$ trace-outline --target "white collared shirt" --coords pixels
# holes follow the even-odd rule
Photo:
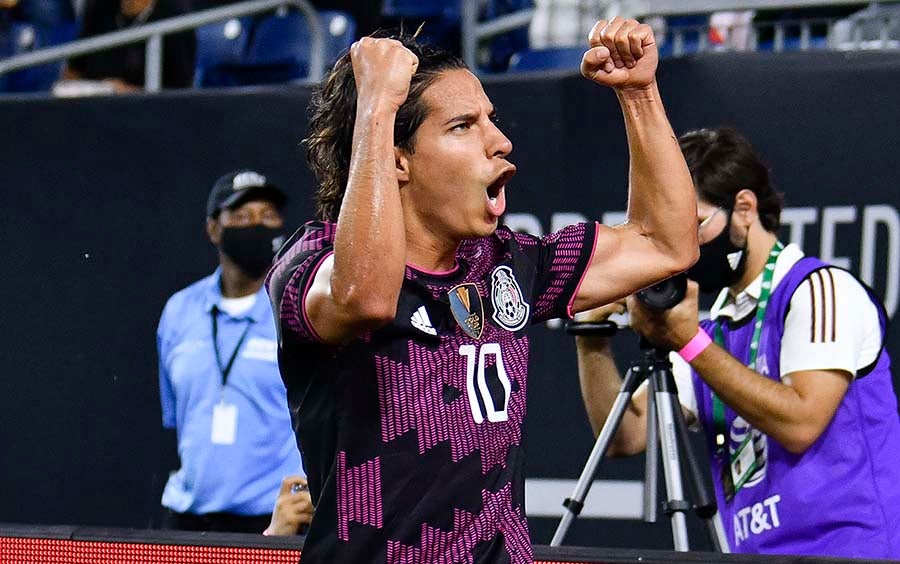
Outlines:
[[[762,272],[746,288],[735,296],[726,288],[721,291],[710,310],[710,318],[715,319],[725,317],[734,320],[741,320],[750,315],[755,313],[762,287]],[[789,244],[782,251],[776,260],[775,268],[773,274],[772,285],[773,291],[792,268],[805,255],[796,244]]]

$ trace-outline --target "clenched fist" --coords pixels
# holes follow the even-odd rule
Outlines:
[[[589,34],[589,44],[591,48],[584,54],[581,66],[583,76],[603,85],[622,90],[646,88],[653,83],[658,63],[658,53],[652,29],[649,25],[641,24],[635,20],[627,20],[617,17],[610,21],[602,20],[596,23]]]
[[[396,112],[407,98],[411,79],[418,66],[418,58],[398,41],[393,39],[365,37],[351,45],[350,54],[357,90],[358,100],[361,105],[370,106],[376,103],[385,103]]]

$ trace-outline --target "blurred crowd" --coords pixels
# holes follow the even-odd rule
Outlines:
[[[655,30],[663,56],[687,54],[701,50],[780,50],[785,48],[841,48],[852,40],[885,38],[900,41],[900,10],[897,5],[863,7],[856,5],[813,7],[785,10],[714,11],[715,3],[710,1],[711,11],[706,14],[644,18]],[[221,6],[235,0],[0,0],[0,57],[134,27],[194,11]],[[486,72],[538,69],[516,65],[519,54],[578,49],[595,21],[617,15],[632,18],[631,2],[614,0],[491,0],[481,4],[480,18],[491,19],[524,9],[535,9],[529,28],[517,29],[482,42],[478,51],[477,67]],[[356,38],[383,28],[421,27],[420,38],[459,55],[461,48],[461,0],[385,1],[313,0],[314,7],[324,13],[341,15],[325,22],[329,34],[328,64]],[[145,48],[141,42],[101,52],[84,55],[45,69],[43,73],[9,78],[0,75],[0,92],[53,90],[57,95],[105,94],[138,91],[144,88]],[[241,76],[229,59],[229,78],[204,72],[205,53],[222,51],[221,38],[208,45],[202,41],[211,37],[198,31],[169,35],[164,39],[162,88],[215,87],[280,82],[301,78],[309,71],[304,62],[297,69],[265,76],[255,71]],[[264,14],[247,21],[233,20],[218,33],[234,43],[241,33],[253,37]],[[859,35],[857,27],[849,28],[849,15],[857,18],[867,13],[891,16],[887,33],[877,25]],[[286,38],[277,49],[310,49],[303,32],[295,32],[300,39]],[[572,52],[554,60],[559,67],[578,63],[578,53]],[[245,52],[252,49],[247,41],[240,44]]]

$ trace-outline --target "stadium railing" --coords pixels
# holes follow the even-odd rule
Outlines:
[[[161,88],[162,66],[162,38],[167,35],[190,30],[212,23],[275,10],[281,7],[294,7],[303,13],[309,26],[312,40],[308,75],[303,82],[316,83],[324,76],[325,58],[325,30],[316,11],[307,0],[254,0],[173,17],[130,29],[109,33],[27,53],[0,60],[0,75],[13,71],[143,41],[147,43],[145,63],[145,91],[158,92]]]
[[[783,20],[752,27],[748,50],[761,51],[807,50],[814,48],[895,48],[898,43],[887,36],[890,26],[898,26],[897,20],[875,15],[870,19],[855,18],[850,20],[852,41],[836,46],[830,38],[835,21],[819,19]],[[869,0],[620,0],[614,3],[594,0],[597,5],[616,4],[619,16],[644,18],[679,16],[727,11],[754,10],[771,10],[821,7],[900,5],[893,0],[886,2],[873,2]],[[529,26],[536,12],[534,8],[523,9],[492,20],[478,21],[482,0],[464,0],[462,8],[462,55],[471,68],[477,68],[478,48],[480,43],[492,37],[517,29]],[[717,48],[707,41],[708,25],[696,26],[672,26],[666,37],[671,42],[664,54],[672,57]],[[878,42],[861,42],[859,29],[863,25],[874,25],[882,25]],[[771,32],[772,40],[763,43],[759,40],[760,31]],[[817,36],[812,30],[822,27],[826,29],[826,37]]]
[[[478,0],[462,0],[461,21],[462,49],[461,48],[463,58],[469,67],[473,69],[478,68],[478,47],[481,42],[488,39],[514,30],[528,27],[534,14],[534,9],[529,7],[524,9],[512,12],[485,22],[479,22],[479,15],[482,2]]]

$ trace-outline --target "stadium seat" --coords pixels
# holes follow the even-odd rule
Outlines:
[[[295,11],[285,10],[255,20],[251,18],[235,19],[200,28],[197,33],[198,49],[195,85],[199,87],[218,87],[285,83],[308,76],[312,37],[303,14]],[[352,44],[356,30],[355,21],[347,13],[338,11],[323,11],[318,14],[325,29],[325,58],[327,66],[331,64]]]
[[[659,57],[665,57],[676,56],[675,50],[676,36],[681,35],[681,48],[677,56],[689,55],[700,51],[701,35],[708,34],[709,24],[709,15],[690,15],[688,16],[676,16],[667,18],[665,35],[659,46]]]
[[[509,63],[509,72],[527,72],[557,70],[576,70],[580,68],[581,61],[585,51],[584,47],[565,47],[552,49],[519,51],[511,56]]]
[[[238,65],[242,62],[247,49],[253,20],[250,16],[243,18],[235,18],[200,27],[196,30],[197,52],[195,74],[195,87],[231,86],[228,70],[229,66]]]
[[[309,70],[311,35],[304,17],[300,12],[288,11],[264,18],[256,24],[243,63],[239,66],[238,73],[243,84],[266,84],[287,82],[307,76]],[[319,14],[325,30],[326,64],[333,64],[342,53],[352,44],[356,26],[355,22],[347,13],[336,11],[324,11]]]
[[[529,45],[528,28],[524,27],[493,38],[485,43],[489,50],[485,56],[479,56],[479,66],[484,70],[491,72],[502,72],[508,69],[510,60],[514,53],[521,52],[527,50]],[[505,15],[534,7],[534,0],[488,0],[483,15],[483,19],[488,21]]]
[[[72,21],[52,28],[44,28],[27,23],[19,22],[12,22],[6,30],[7,36],[5,43],[7,51],[6,56],[11,56],[30,52],[45,47],[67,42],[76,39],[78,26]],[[0,78],[0,91],[13,93],[42,92],[49,91],[55,81],[59,78],[64,62],[58,62],[24,69],[10,73]],[[5,42],[0,38],[0,44]]]
[[[804,33],[804,26],[808,35],[806,49],[820,50],[828,48],[828,26],[826,20],[820,19],[811,19],[805,20],[794,17],[787,17],[783,19],[773,18],[757,28],[757,50],[761,52],[776,52],[776,36],[781,34],[781,44],[778,50],[785,51],[796,51],[804,49],[802,37]]]
[[[398,19],[409,18],[424,19],[444,17],[448,11],[453,11],[455,6],[455,11],[458,18],[459,10],[459,0],[385,0],[382,9],[382,13],[385,18]]]
[[[416,31],[421,24],[422,28],[417,37],[420,42],[439,46],[454,52],[458,52],[460,47],[461,21],[461,0],[385,0],[382,9],[382,27],[386,29],[397,29],[402,28],[409,32]]]
[[[792,35],[784,37],[782,48],[783,51],[797,51],[802,49],[802,43],[800,37]],[[808,43],[808,49],[822,50],[828,48],[828,39],[825,37],[811,36]],[[756,49],[760,52],[775,52],[775,45],[773,40],[760,41]]]
[[[666,36],[666,40],[658,48],[659,58],[666,58],[676,56],[683,56],[693,54],[700,51],[700,42],[698,33],[684,33],[682,37],[682,44],[680,52],[676,54],[674,36]]]

